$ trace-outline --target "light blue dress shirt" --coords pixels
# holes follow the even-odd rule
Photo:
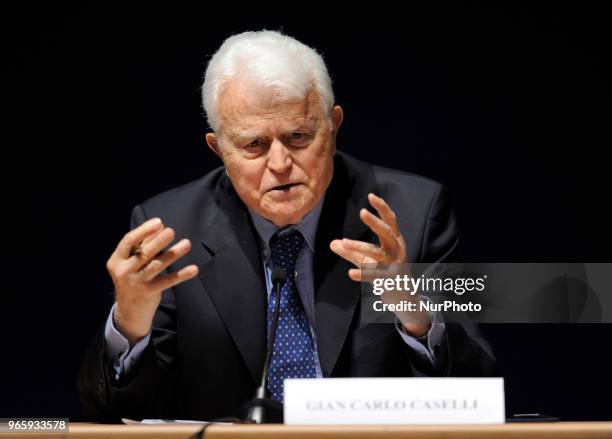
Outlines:
[[[305,239],[305,243],[296,261],[296,282],[313,337],[315,350],[314,354],[316,378],[322,378],[323,376],[317,349],[315,319],[315,300],[313,262],[315,254],[315,245],[316,233],[323,204],[323,198],[302,220],[299,224],[290,226],[300,231]],[[151,336],[150,332],[130,348],[128,340],[118,331],[114,324],[113,319],[115,305],[113,305],[106,323],[105,332],[105,353],[107,361],[112,363],[115,374],[114,378],[118,379],[130,369],[140,356],[148,344]],[[423,360],[430,364],[436,366],[435,347],[441,343],[444,333],[444,323],[438,320],[439,316],[435,313],[429,333],[418,339],[409,335],[401,329],[401,324],[396,320],[396,328],[405,343]],[[249,210],[250,215],[258,234],[260,246],[262,250],[262,270],[264,270],[267,290],[269,298],[272,291],[270,251],[269,246],[270,239],[279,228],[271,222]],[[418,376],[424,376],[421,372],[413,366],[413,375]]]

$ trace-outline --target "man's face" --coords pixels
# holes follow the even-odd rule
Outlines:
[[[298,223],[322,198],[332,178],[336,133],[342,121],[342,110],[338,105],[331,110],[331,121],[326,116],[321,102],[314,90],[303,99],[289,100],[278,102],[237,83],[229,83],[222,88],[218,103],[220,128],[218,133],[208,133],[206,139],[208,144],[222,159],[229,177],[239,196],[250,209],[279,226]]]

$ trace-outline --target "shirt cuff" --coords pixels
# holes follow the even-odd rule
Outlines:
[[[436,355],[443,340],[445,325],[438,313],[433,313],[431,317],[432,321],[431,326],[427,334],[421,337],[417,338],[410,335],[404,330],[402,325],[398,318],[395,319],[395,325],[397,330],[405,343],[422,359],[427,361],[434,366],[437,367]]]
[[[128,340],[115,326],[113,320],[116,304],[114,304],[110,311],[109,316],[106,322],[105,331],[105,354],[107,359],[112,366],[113,378],[117,380],[129,371],[132,366],[142,354],[149,342],[151,334],[150,332],[130,348]]]

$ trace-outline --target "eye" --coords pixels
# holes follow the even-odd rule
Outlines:
[[[296,147],[303,147],[308,145],[312,139],[311,138],[311,134],[306,132],[291,132],[288,137],[288,142],[292,145]]]
[[[252,138],[245,141],[240,148],[240,149],[245,156],[251,158],[255,158],[261,155],[265,151],[267,143],[265,139],[259,138]]]

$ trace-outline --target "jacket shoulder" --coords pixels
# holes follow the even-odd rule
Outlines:
[[[184,206],[184,203],[194,200],[202,201],[204,199],[213,197],[218,181],[224,168],[220,167],[213,170],[200,178],[170,189],[152,196],[139,204],[145,211],[152,210],[172,209],[178,207]]]
[[[430,203],[435,196],[444,188],[442,184],[432,179],[409,172],[371,164],[353,157],[345,153],[339,153],[340,158],[344,166],[349,170],[348,172],[357,181],[367,179],[373,179],[372,183],[378,195],[386,199],[402,200],[414,206],[416,203],[420,206]]]
[[[218,195],[217,191],[220,180],[224,174],[223,167],[219,167],[198,179],[157,194],[145,200],[135,207],[132,212],[132,227],[151,217],[160,217],[165,224],[180,229],[190,227],[194,224],[205,224],[210,220],[209,216],[213,215],[216,210]]]
[[[426,202],[432,200],[443,188],[442,184],[430,178],[404,171],[373,165],[373,171],[376,179],[377,185],[382,194],[387,194],[392,196],[397,195],[416,201]]]

